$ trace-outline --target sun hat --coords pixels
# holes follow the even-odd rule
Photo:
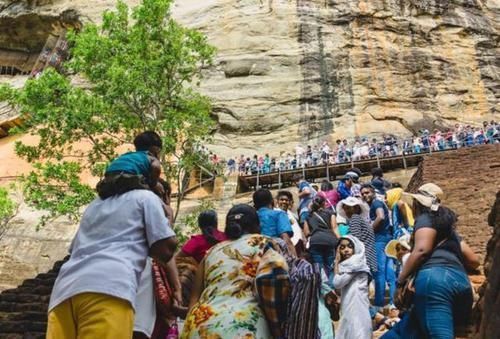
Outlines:
[[[356,206],[356,205],[360,206],[361,210],[361,215],[364,219],[365,218],[369,215],[369,206],[363,201],[358,198],[354,197],[349,197],[347,198],[342,200],[338,203],[336,208],[337,212],[337,215],[347,220],[348,218],[343,209],[344,204],[345,205],[350,206]]]
[[[385,252],[386,256],[396,259],[397,259],[397,254],[396,247],[398,244],[403,247],[407,249],[408,251],[411,250],[410,241],[411,235],[408,233],[404,234],[400,238],[391,240],[386,246],[385,248]]]
[[[444,193],[440,187],[433,183],[428,183],[423,185],[418,188],[417,193],[409,193],[405,192],[403,195],[412,199],[416,199],[422,205],[429,208],[433,211],[437,211],[439,207],[441,201],[444,197]]]

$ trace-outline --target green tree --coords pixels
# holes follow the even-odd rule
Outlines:
[[[0,100],[7,100],[21,112],[28,132],[39,137],[36,145],[28,145],[21,142],[16,143],[16,153],[35,165],[33,171],[24,178],[26,201],[39,208],[48,210],[51,218],[60,215],[77,216],[79,207],[93,199],[92,189],[79,181],[82,171],[88,170],[95,175],[101,175],[107,163],[117,156],[117,147],[132,140],[135,135],[144,130],[154,130],[161,135],[164,145],[162,160],[167,178],[181,182],[180,178],[202,160],[196,151],[197,145],[207,139],[214,126],[210,113],[210,100],[195,90],[201,78],[201,70],[212,62],[216,50],[207,43],[206,37],[198,31],[180,26],[170,15],[172,0],[144,0],[141,4],[131,10],[120,0],[115,11],[104,12],[102,25],[87,24],[80,32],[68,31],[71,59],[64,64],[67,75],[60,74],[53,69],[46,69],[38,78],[29,80],[21,90],[5,86],[0,89]],[[75,147],[82,144],[89,147]]]
[[[17,214],[20,203],[15,201],[11,198],[8,190],[0,186],[0,240],[3,235],[7,229],[9,223],[14,217]]]

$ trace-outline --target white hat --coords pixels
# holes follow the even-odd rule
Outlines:
[[[413,194],[404,192],[403,195],[417,200],[421,204],[426,207],[430,208],[434,211],[438,210],[440,202],[444,198],[444,193],[440,187],[433,183],[428,183],[423,185],[418,188],[417,193]]]
[[[355,197],[349,197],[347,198],[342,200],[336,205],[337,215],[338,215],[346,219],[348,219],[348,218],[343,209],[344,204],[345,205],[350,206],[360,206],[361,210],[361,215],[363,218],[367,218],[370,209],[367,203],[366,203],[360,199]]]

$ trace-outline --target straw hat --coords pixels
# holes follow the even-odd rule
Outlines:
[[[350,206],[352,207],[357,205],[360,206],[361,210],[361,216],[366,219],[369,214],[369,207],[366,203],[359,199],[355,197],[349,197],[347,198],[342,200],[338,203],[336,208],[337,212],[337,215],[347,220],[348,218],[343,209],[344,204],[345,205]]]
[[[416,199],[419,203],[426,207],[430,208],[434,211],[438,210],[440,202],[444,197],[444,193],[440,187],[433,183],[428,183],[423,185],[418,188],[417,193],[413,194],[404,192],[403,195],[412,199]]]
[[[411,235],[408,233],[403,235],[398,239],[394,239],[390,241],[389,242],[386,246],[385,248],[385,252],[386,256],[396,259],[397,259],[397,254],[396,247],[398,244],[403,247],[407,249],[409,251],[411,250],[410,241]]]

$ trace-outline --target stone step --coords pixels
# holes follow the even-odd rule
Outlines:
[[[0,301],[0,312],[45,312],[47,311],[48,303],[44,302],[32,303],[22,303],[12,302]]]
[[[19,333],[21,328],[24,332],[45,332],[47,326],[46,322],[34,321],[24,320],[22,321],[7,321],[0,323],[0,333],[4,334],[9,333]]]

